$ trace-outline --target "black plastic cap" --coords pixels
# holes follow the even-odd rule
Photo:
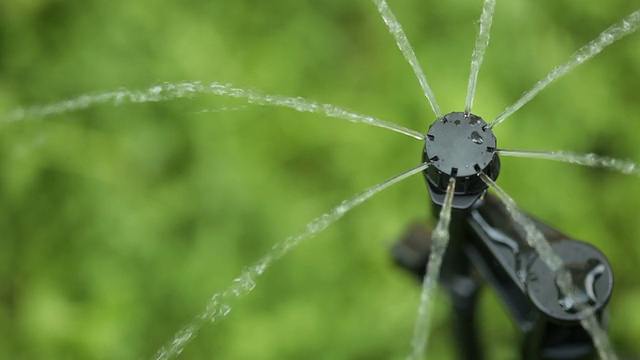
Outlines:
[[[423,161],[431,162],[431,166],[424,171],[432,201],[438,205],[442,205],[448,182],[450,177],[455,177],[456,183],[453,205],[454,208],[465,209],[470,207],[476,200],[482,196],[488,187],[478,175],[481,171],[494,180],[498,178],[500,167],[499,158],[495,152],[497,141],[492,131],[483,119],[473,114],[462,112],[452,112],[435,121],[430,127],[426,137],[426,142],[423,154]]]

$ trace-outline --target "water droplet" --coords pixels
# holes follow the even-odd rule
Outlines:
[[[244,272],[239,278],[234,279],[231,290],[237,298],[238,297],[244,296],[250,292],[254,289],[256,285],[252,277],[252,273],[248,272]]]
[[[526,284],[528,283],[528,277],[529,273],[528,268],[528,262],[527,255],[523,252],[514,252],[515,256],[515,267],[516,275],[521,283]]]
[[[470,136],[471,141],[475,143],[476,144],[482,144],[484,141],[483,137],[476,131],[473,131]]]
[[[518,278],[521,283],[525,284],[527,283],[528,275],[527,271],[522,269],[520,269],[516,271],[516,273]]]
[[[219,308],[219,314],[220,318],[223,318],[227,316],[231,311],[231,306],[230,306],[227,304],[221,304]],[[216,319],[212,319],[212,323],[214,320]]]
[[[469,125],[473,127],[481,123],[481,122],[480,118],[476,117],[469,117]]]

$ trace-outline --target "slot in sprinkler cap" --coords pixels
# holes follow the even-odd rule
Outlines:
[[[455,177],[456,183],[453,204],[453,208],[464,209],[469,207],[479,198],[483,195],[488,186],[477,174],[483,172],[493,180],[497,179],[500,168],[499,158],[495,152],[497,141],[492,131],[483,119],[471,113],[459,112],[452,112],[435,121],[430,127],[426,136],[426,142],[423,154],[423,161],[430,161],[432,165],[424,171],[432,201],[438,205],[442,205],[448,182],[450,177]]]

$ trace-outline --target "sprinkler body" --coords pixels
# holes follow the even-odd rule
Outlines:
[[[530,218],[550,242],[554,250],[560,257],[571,274],[578,296],[575,300],[564,297],[558,288],[552,273],[526,241],[526,236],[513,220],[504,206],[496,197],[486,194],[469,209],[454,211],[451,223],[451,239],[445,255],[439,281],[451,298],[454,334],[461,360],[483,360],[483,346],[480,341],[481,325],[477,321],[476,311],[481,290],[484,284],[490,285],[503,305],[521,337],[520,358],[524,360],[578,360],[597,359],[591,338],[580,324],[581,314],[579,309],[588,306],[594,311],[602,327],[606,327],[607,319],[606,307],[613,291],[613,274],[611,266],[604,255],[592,245],[572,238],[534,218]],[[393,260],[421,281],[424,277],[431,247],[431,233],[422,225],[412,227],[392,248]]]
[[[526,233],[514,219],[501,201],[486,192],[488,186],[478,174],[483,173],[495,181],[500,171],[500,162],[496,152],[496,138],[480,117],[462,112],[453,112],[442,117],[431,125],[426,136],[423,160],[432,164],[423,172],[432,201],[433,215],[439,213],[450,176],[456,178],[450,233],[450,241],[444,257],[439,281],[449,294],[453,308],[453,322],[460,358],[466,360],[478,360],[483,358],[475,312],[481,287],[486,283],[493,288],[522,336],[520,359],[533,360],[582,360],[596,358],[595,350],[590,336],[581,326],[581,310],[593,311],[602,326],[606,326],[606,306],[613,291],[613,275],[611,267],[605,256],[590,244],[573,239],[539,220],[528,216],[549,242],[571,275],[576,296],[565,297],[557,286],[555,276],[527,241]],[[391,250],[396,262],[422,280],[425,274],[431,247],[431,234],[423,225],[411,229]]]

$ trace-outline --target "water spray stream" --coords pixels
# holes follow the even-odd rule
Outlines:
[[[592,153],[580,154],[564,151],[540,151],[518,150],[499,149],[495,150],[501,155],[519,157],[545,159],[559,161],[591,167],[600,167],[615,170],[625,174],[640,176],[640,169],[638,164],[628,160],[624,160],[601,156]]]
[[[424,163],[418,166],[389,179],[370,188],[350,199],[344,201],[330,211],[316,218],[306,225],[306,230],[297,235],[289,237],[282,242],[277,244],[255,264],[244,269],[240,275],[224,290],[213,295],[209,301],[205,310],[192,321],[175,334],[172,341],[157,351],[155,360],[163,360],[174,359],[181,354],[188,343],[195,338],[200,328],[207,322],[215,323],[225,318],[230,312],[235,301],[247,295],[254,290],[256,285],[255,281],[274,263],[303,241],[311,238],[328,227],[356,206],[362,203],[381,191],[413,175],[421,172],[428,167],[429,163]]]
[[[436,100],[435,95],[432,90],[421,67],[413,49],[410,44],[407,37],[398,21],[385,0],[373,0],[377,6],[378,10],[389,30],[389,31],[393,36],[399,49],[412,68],[421,86],[425,96],[429,102],[437,118],[441,118],[443,114]]]
[[[507,210],[515,222],[521,226],[525,231],[527,243],[536,250],[539,255],[541,260],[550,268],[555,275],[557,285],[561,292],[571,303],[580,304],[578,292],[574,284],[570,273],[564,266],[564,262],[553,250],[550,244],[543,234],[536,226],[533,221],[520,210],[513,199],[489,177],[483,173],[478,174],[487,185],[495,190],[496,194],[504,204]],[[608,337],[605,331],[601,328],[597,319],[593,311],[589,307],[581,306],[581,324],[590,335],[601,359],[613,360],[617,358],[612,348]]]
[[[455,177],[451,177],[448,184],[446,192],[445,199],[440,211],[438,224],[432,234],[432,243],[426,272],[423,283],[418,314],[411,343],[412,347],[412,352],[407,359],[411,360],[422,360],[427,347],[433,308],[434,295],[438,283],[443,257],[447,247],[450,237],[450,233],[449,226],[451,218],[452,207],[455,185]]]
[[[481,66],[486,49],[489,43],[491,26],[494,12],[495,10],[495,0],[485,0],[483,6],[482,13],[480,19],[480,23],[475,45],[471,61],[471,67],[465,109],[465,113],[471,113],[476,89],[478,73]]]
[[[229,107],[221,107],[205,109],[193,112],[191,113],[194,114],[199,114],[218,113],[229,112],[245,110],[249,108],[246,104],[241,106]]]
[[[492,128],[499,124],[531,100],[541,91],[554,81],[560,78],[574,68],[588,60],[599,53],[609,45],[622,38],[636,31],[640,22],[640,9],[629,15],[619,22],[613,25],[604,31],[595,39],[584,46],[574,53],[568,61],[552,70],[548,75],[537,83],[529,91],[525,92],[517,102],[507,108],[492,121],[488,126]]]
[[[378,119],[367,115],[357,114],[330,104],[323,104],[301,97],[288,97],[280,95],[265,94],[253,89],[238,88],[232,85],[213,82],[208,84],[199,82],[181,82],[177,83],[165,83],[153,86],[143,90],[134,90],[122,89],[115,91],[83,95],[73,99],[45,105],[17,109],[6,116],[0,117],[0,121],[5,123],[47,116],[84,109],[96,104],[109,103],[116,105],[131,103],[138,103],[159,102],[182,98],[191,98],[199,94],[210,94],[243,99],[252,104],[266,106],[276,106],[288,108],[301,112],[315,113],[356,123],[362,123],[394,131],[418,140],[424,140],[424,134],[393,123]]]

